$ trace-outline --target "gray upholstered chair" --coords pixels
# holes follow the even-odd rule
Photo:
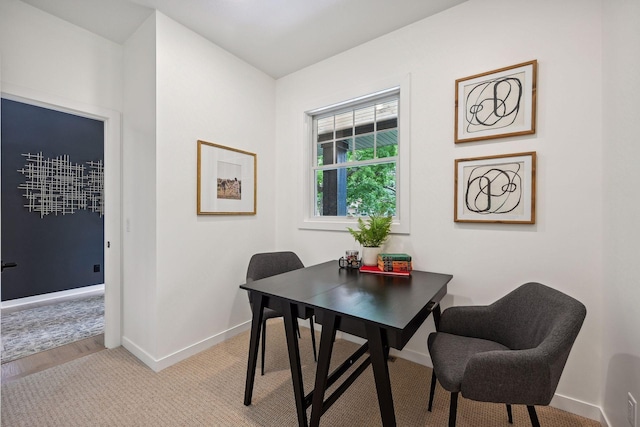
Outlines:
[[[428,336],[428,346],[434,368],[432,376],[428,410],[431,411],[436,382],[436,378],[445,390],[451,392],[449,427],[455,426],[458,395],[460,391],[464,397],[471,400],[507,404],[508,422],[512,423],[511,404],[522,404],[527,406],[532,426],[537,427],[539,423],[534,405],[548,405],[553,397],[568,356],[586,315],[586,309],[583,304],[563,293],[538,283],[526,283],[489,306],[462,306],[447,308],[442,314],[438,331]]]
[[[253,281],[305,267],[297,255],[292,252],[286,251],[284,252],[275,252],[254,254],[250,260],[245,281],[249,283]],[[281,312],[265,307],[263,315],[261,345],[261,375],[264,375],[265,357],[266,327],[266,320],[283,316]],[[309,318],[310,324],[311,336],[313,348],[314,358],[317,362],[313,315]],[[249,295],[249,300],[251,304],[251,295]],[[298,337],[300,337],[300,333],[298,329]]]

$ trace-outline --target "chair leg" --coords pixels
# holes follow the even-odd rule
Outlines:
[[[451,398],[449,414],[449,427],[455,427],[456,423],[457,405],[458,396],[458,392],[454,392],[456,393],[451,393]]]
[[[512,408],[510,404],[506,404],[507,413],[508,417],[508,420],[509,424],[513,424],[512,412]]]
[[[540,427],[540,425],[536,412],[535,407],[532,405],[527,405],[528,412],[531,420],[532,427]]]
[[[314,361],[317,362],[316,340],[315,336],[315,332],[313,316],[310,316],[309,320],[310,322],[310,330],[312,342],[314,358]]]
[[[432,370],[432,374],[430,388],[430,393],[428,407],[428,411],[431,412],[432,410],[432,406],[436,385],[436,377],[435,372],[436,371]]]
[[[295,325],[295,327],[297,334],[299,340],[301,337],[300,333],[299,326],[297,319],[296,318]]]
[[[261,375],[264,375],[265,357],[265,353],[266,333],[266,318],[263,322],[262,329],[262,334],[261,355]]]

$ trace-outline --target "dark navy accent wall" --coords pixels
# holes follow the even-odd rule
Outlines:
[[[25,176],[19,172],[27,163],[23,153],[35,154],[42,152],[44,159],[68,154],[70,163],[85,164],[90,161],[96,162],[104,158],[104,122],[5,99],[1,100],[1,157],[2,177],[1,194],[2,258],[4,262],[17,262],[17,268],[5,269],[2,275],[2,301],[83,287],[91,285],[104,283],[104,221],[98,213],[82,209],[72,214],[51,213],[41,218],[40,212],[29,212],[25,205],[27,201],[23,196],[24,190],[19,190],[18,185],[25,182]]]

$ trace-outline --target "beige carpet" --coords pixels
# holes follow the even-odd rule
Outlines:
[[[297,422],[282,322],[276,319],[269,321],[265,376],[256,376],[252,406],[243,406],[243,398],[249,335],[244,333],[158,373],[154,373],[124,349],[105,350],[29,376],[17,381],[2,385],[2,426],[284,426],[296,426]],[[431,369],[402,359],[389,363],[398,426],[447,426],[449,394],[438,386],[433,413],[426,411]],[[322,426],[372,426],[381,425],[372,373],[370,367],[322,418]],[[480,403],[459,399],[458,426],[509,426],[504,405]],[[538,408],[541,425],[547,427],[597,427],[599,423],[552,408]],[[300,341],[305,387],[308,391],[313,386],[314,366],[309,334],[303,331]],[[343,358],[356,349],[355,344],[339,339],[335,345],[334,356]],[[530,426],[525,407],[514,407],[514,426]]]

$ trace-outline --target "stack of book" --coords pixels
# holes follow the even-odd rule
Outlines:
[[[410,255],[403,253],[382,253],[378,255],[378,268],[382,271],[386,272],[403,273],[409,273],[412,269],[412,259]]]

